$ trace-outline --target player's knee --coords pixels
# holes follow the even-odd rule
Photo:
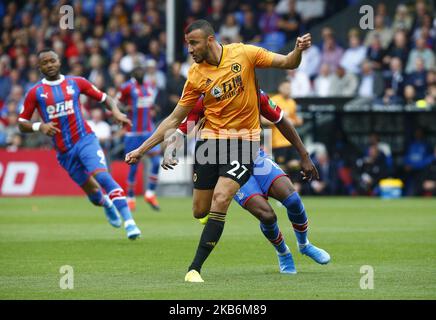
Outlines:
[[[213,195],[212,202],[213,200],[214,206],[215,208],[216,206],[218,210],[223,210],[225,211],[228,207],[234,196],[224,191],[216,191]]]
[[[210,206],[209,206],[204,203],[200,201],[194,201],[193,204],[193,214],[194,218],[198,219],[203,218],[208,214],[210,210]]]
[[[276,222],[277,221],[277,217],[273,209],[268,205],[261,205],[256,207],[256,215],[262,223],[267,224],[272,224]]]

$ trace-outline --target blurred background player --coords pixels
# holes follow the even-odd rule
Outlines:
[[[118,99],[128,107],[128,116],[133,125],[127,127],[124,141],[125,149],[125,154],[139,147],[154,132],[155,128],[153,121],[154,115],[154,103],[156,98],[157,92],[156,88],[144,81],[145,69],[141,66],[136,66],[131,73],[131,79],[123,84],[118,94]],[[155,192],[157,186],[160,163],[160,146],[158,145],[146,153],[150,160],[147,188],[144,195],[144,199],[155,211],[160,209]],[[128,175],[127,186],[127,201],[131,210],[136,210],[135,188],[138,163],[130,166]]]
[[[300,176],[300,163],[297,152],[294,148],[291,148],[291,144],[283,135],[276,126],[272,125],[271,127],[272,133],[272,152],[276,163],[289,175],[296,186],[297,190],[300,190],[301,179]],[[303,124],[303,119],[297,115],[297,105],[295,100],[291,98],[291,83],[287,80],[283,80],[279,85],[278,90],[278,94],[271,97],[272,102],[279,105],[284,114],[296,128]],[[267,125],[271,125],[271,123],[263,119],[262,124]]]
[[[53,143],[56,149],[58,162],[69,174],[72,179],[81,187],[88,196],[89,200],[95,205],[104,207],[107,218],[110,224],[117,228],[121,226],[122,222],[116,211],[120,213],[123,219],[128,238],[132,240],[137,238],[142,234],[134,221],[127,203],[124,192],[108,172],[104,153],[95,134],[84,120],[79,99],[81,93],[104,104],[112,112],[113,116],[119,123],[130,124],[128,118],[120,112],[114,100],[109,96],[99,90],[83,77],[65,76],[60,73],[61,63],[58,55],[51,49],[44,49],[38,53],[38,64],[40,72],[46,77],[37,83],[27,92],[19,119],[19,127],[21,132],[29,132],[39,131],[53,138]],[[43,122],[29,122],[36,108]],[[100,186],[105,190],[108,196],[103,195]]]

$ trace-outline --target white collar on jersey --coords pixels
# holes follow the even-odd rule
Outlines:
[[[45,78],[42,79],[42,83],[48,85],[53,86],[61,84],[65,79],[65,76],[61,74],[59,79],[58,80],[50,81]]]

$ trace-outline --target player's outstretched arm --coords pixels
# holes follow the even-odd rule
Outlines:
[[[300,37],[297,38],[296,43],[294,50],[287,55],[278,54],[276,53],[272,62],[271,67],[285,69],[294,69],[299,66],[301,62],[302,52],[307,49],[311,46],[311,35],[312,34],[308,33]]]
[[[118,102],[108,95],[107,95],[105,100],[104,102],[107,109],[111,111],[114,118],[120,125],[125,124],[130,125],[131,127],[132,123],[131,122],[125,114],[121,112],[119,107],[118,106]]]
[[[191,111],[192,107],[188,107],[177,105],[173,111],[168,117],[163,120],[151,137],[146,140],[140,147],[132,151],[125,156],[125,162],[129,164],[133,164],[137,163],[146,152],[155,146],[163,141],[165,137],[169,137],[178,127],[182,121],[186,118],[190,111]]]
[[[275,124],[276,126],[283,135],[297,150],[301,158],[301,164],[302,168],[303,180],[309,180],[309,181],[313,178],[319,179],[319,175],[317,170],[310,157],[300,137],[291,122],[284,116],[281,121]]]

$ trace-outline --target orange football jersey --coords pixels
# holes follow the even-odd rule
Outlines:
[[[200,96],[204,94],[205,122],[201,132],[201,138],[213,139],[222,138],[239,138],[256,141],[260,140],[260,129],[258,94],[255,67],[263,68],[270,67],[274,57],[274,53],[259,47],[238,43],[223,46],[221,61],[218,66],[211,65],[204,61],[198,64],[194,63],[190,68],[181,98],[178,104],[182,106],[194,106]]]

